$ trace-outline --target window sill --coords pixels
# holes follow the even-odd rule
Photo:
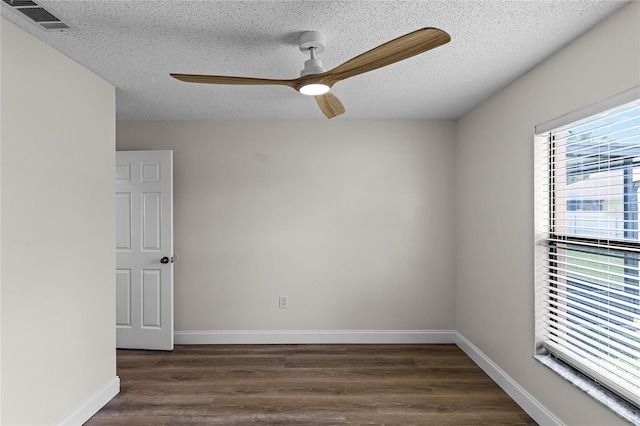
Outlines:
[[[546,354],[544,355],[536,355],[534,358],[589,395],[593,398],[606,406],[621,417],[635,425],[640,425],[640,411],[632,405],[607,389],[599,385],[594,381],[567,364],[551,355]]]

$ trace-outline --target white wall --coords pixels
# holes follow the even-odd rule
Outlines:
[[[458,121],[456,163],[457,171],[457,329],[461,333],[562,421],[569,425],[604,425],[623,424],[622,420],[534,360],[533,205],[533,129],[535,125],[564,114],[640,83],[640,3],[633,2],[499,93],[463,117]]]
[[[2,18],[1,59],[2,120],[1,139],[1,257],[2,268],[1,331],[2,345],[1,386],[2,424],[27,425],[53,424],[76,412],[96,392],[115,381],[114,201],[115,91],[112,86]]]
[[[315,121],[311,122],[117,122],[117,149],[170,149],[174,150],[175,243],[179,258],[175,266],[175,302],[176,330],[455,330],[454,250],[453,243],[454,122],[444,121],[425,122],[417,121],[346,122]],[[289,296],[289,309],[278,310],[278,295]]]

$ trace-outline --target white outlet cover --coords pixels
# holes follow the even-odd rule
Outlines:
[[[282,309],[287,309],[288,307],[288,297],[286,296],[279,296],[279,308]]]

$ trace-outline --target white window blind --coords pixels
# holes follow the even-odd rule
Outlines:
[[[549,129],[536,136],[536,284],[537,288],[536,337],[539,351],[553,354],[640,408],[640,242],[638,190],[640,186],[640,102],[637,88],[634,100],[610,108],[611,99],[606,110]]]

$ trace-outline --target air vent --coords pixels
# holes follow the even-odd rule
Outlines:
[[[41,26],[50,31],[66,31],[71,30],[69,26],[62,22],[44,22],[39,24],[41,25]]]
[[[28,20],[42,29],[49,32],[62,32],[72,30],[74,28],[60,19],[49,9],[42,6],[31,0],[3,0],[3,2],[11,7],[11,9],[28,18]]]
[[[61,21],[42,7],[24,7],[17,10],[33,20],[38,23],[45,22],[59,22]]]
[[[3,1],[13,7],[38,6],[34,1],[28,0],[5,0]]]

